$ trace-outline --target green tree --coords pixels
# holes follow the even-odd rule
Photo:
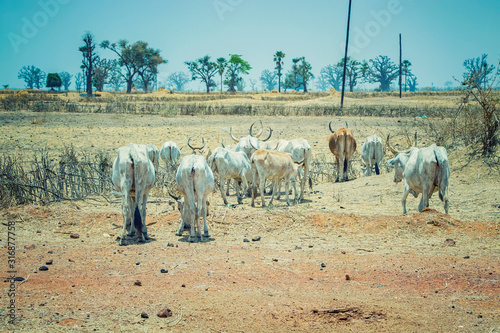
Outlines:
[[[294,84],[296,90],[302,86],[304,92],[307,92],[307,84],[314,76],[311,71],[312,67],[306,60],[305,62],[305,57],[300,57],[292,59],[293,64],[292,68],[292,72],[294,76]]]
[[[250,69],[252,69],[248,62],[247,62],[241,58],[241,55],[234,54],[230,54],[230,58],[228,62],[226,74],[226,79],[224,82],[229,88],[227,90],[234,93],[239,82],[244,80],[238,75],[244,74],[248,74]]]
[[[167,60],[163,59],[160,55],[160,50],[151,48],[146,42],[139,41],[133,45],[133,49],[135,52],[135,66],[137,66],[137,73],[141,79],[144,87],[144,91],[148,91],[151,83],[155,81],[158,73],[158,66],[161,64],[167,63]]]
[[[117,67],[116,60],[99,59],[95,64],[94,69],[93,84],[97,91],[103,91],[104,85],[109,83],[108,79],[112,71]]]
[[[72,75],[67,72],[60,72],[59,75],[62,81],[62,84],[64,88],[65,91],[69,90],[69,85],[70,87]]]
[[[192,75],[192,80],[200,79],[201,81],[205,83],[206,87],[206,92],[209,93],[211,87],[215,86],[215,81],[214,83],[213,78],[218,71],[217,63],[210,61],[210,56],[207,55],[203,57],[196,60],[197,61],[185,62],[188,68]]]
[[[399,73],[399,66],[392,62],[389,57],[380,55],[377,58],[369,60],[370,65],[368,73],[368,79],[370,83],[380,83],[380,91],[389,91],[391,83],[394,79],[398,77]]]
[[[223,75],[225,70],[228,65],[227,60],[223,57],[221,57],[216,60],[218,73],[220,75],[221,79],[221,92],[222,94],[223,86]]]
[[[276,65],[275,69],[277,70],[278,82],[278,92],[281,92],[281,83],[282,69],[283,63],[284,65],[283,59],[285,56],[285,55],[282,51],[278,51],[274,54],[273,58],[273,62],[274,61]]]
[[[30,66],[26,66],[22,67],[18,74],[18,79],[23,79],[25,83],[27,88],[32,89],[36,88],[39,89],[43,86],[46,78],[46,74],[40,69],[32,65]]]
[[[86,32],[83,37],[84,45],[78,49],[82,54],[83,58],[81,67],[84,73],[86,80],[86,92],[88,97],[92,97],[92,78],[94,74],[94,67],[95,63],[100,59],[96,52],[96,46],[94,42],[94,36],[90,32]]]
[[[46,88],[47,87],[52,89],[50,90],[54,90],[54,88],[59,88],[62,86],[62,82],[61,78],[58,73],[49,73],[47,76]]]
[[[276,71],[272,72],[271,71],[266,69],[267,70],[262,71],[261,73],[260,80],[262,84],[263,87],[269,91],[274,90],[276,86],[277,82],[277,73]]]
[[[349,89],[352,93],[354,88],[357,84],[357,80],[360,74],[360,69],[361,63],[349,57],[347,57],[346,73],[347,81],[349,85]],[[337,66],[342,68],[343,70],[344,63],[344,59],[342,59],[338,64]]]
[[[140,41],[130,45],[127,40],[120,40],[116,43],[110,43],[107,39],[100,44],[101,48],[108,49],[114,52],[118,57],[118,65],[124,68],[124,73],[122,74],[127,84],[127,93],[130,93],[133,85],[135,76],[138,75],[140,78],[145,91],[149,90],[151,83],[155,81],[158,71],[157,67],[161,64],[168,62],[160,56],[160,51],[156,49],[150,48],[146,42]]]

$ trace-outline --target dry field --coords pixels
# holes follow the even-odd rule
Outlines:
[[[262,116],[263,125],[273,127],[273,138],[305,137],[312,146],[315,160],[334,161],[327,144],[329,120],[335,129],[348,123],[358,141],[358,152],[353,163],[354,179],[341,184],[319,179],[307,193],[305,203],[287,207],[283,197],[271,208],[251,208],[249,197],[240,205],[224,206],[219,192],[212,194],[208,221],[211,238],[205,243],[188,243],[186,237],[174,236],[180,217],[171,200],[160,189],[155,191],[148,204],[147,225],[152,241],[120,247],[115,238],[121,234],[122,217],[119,202],[96,197],[85,201],[63,202],[46,206],[28,205],[0,210],[2,249],[0,255],[3,276],[7,276],[7,224],[15,224],[15,275],[26,279],[15,283],[15,298],[8,298],[10,283],[6,278],[3,285],[0,328],[48,332],[66,331],[195,332],[500,332],[500,188],[499,167],[488,165],[459,149],[449,151],[451,172],[450,189],[450,215],[445,215],[442,203],[434,196],[427,211],[417,213],[418,200],[410,196],[407,203],[409,214],[402,215],[401,198],[403,185],[392,183],[393,171],[384,167],[380,176],[364,177],[360,174],[359,152],[366,136],[376,133],[384,138],[390,133],[401,149],[407,146],[407,136],[419,131],[419,147],[433,143],[418,122],[437,121],[428,119],[369,117],[302,117]],[[248,116],[180,116],[3,112],[0,116],[0,148],[28,162],[35,150],[46,146],[55,160],[62,148],[69,145],[89,152],[104,151],[114,157],[118,148],[131,142],[161,145],[169,139],[185,147],[182,152],[188,155],[187,138],[196,144],[203,138],[212,149],[223,142],[230,145],[229,127],[236,136],[247,135],[249,126],[256,118]],[[16,300],[16,326],[8,324],[8,299]],[[166,307],[172,311],[172,317],[160,318],[156,314]],[[228,201],[237,204],[233,191]],[[41,266],[49,267],[47,271],[38,271]],[[141,318],[143,311],[150,318]]]

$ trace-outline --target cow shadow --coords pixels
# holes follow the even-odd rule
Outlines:
[[[179,242],[188,243],[207,243],[215,241],[215,238],[211,237],[206,238],[205,236],[203,239],[203,241],[201,241],[198,237],[194,238],[196,239],[190,240],[190,235],[188,234],[182,236],[178,240]]]

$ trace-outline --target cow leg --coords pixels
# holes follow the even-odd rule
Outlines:
[[[274,189],[279,188],[279,184],[280,182],[279,180],[275,180],[272,182],[273,186],[273,192],[271,196],[271,198],[269,202],[269,205],[272,205],[276,190],[275,192]],[[288,197],[288,194],[287,195]]]
[[[429,207],[429,199],[432,195],[433,190],[433,186],[429,186],[424,184],[422,190],[422,197],[418,207],[419,212],[422,212],[423,209]]]
[[[131,223],[131,219],[132,215],[130,213],[130,201],[131,201],[128,194],[126,195],[122,195],[122,202],[121,207],[122,205],[123,224],[122,231],[122,235],[120,239],[119,245],[125,245],[124,239],[127,235],[127,223]]]
[[[340,168],[340,160],[338,156],[336,156],[336,164],[337,170],[335,182],[339,182]]]
[[[261,179],[259,186],[260,188],[260,193],[262,200],[262,207],[264,207],[266,206],[264,196],[265,180],[266,179]],[[272,195],[274,196],[274,190]]]
[[[202,210],[201,213],[203,217],[204,225],[204,232],[203,236],[207,238],[211,237],[210,236],[207,224],[207,218],[206,220],[207,214],[207,209],[206,200],[203,200]],[[203,241],[203,238],[200,239]]]
[[[145,207],[146,203],[144,201],[144,194],[140,193],[143,191],[136,191],[136,207],[138,208],[137,212],[139,212],[140,224],[140,226],[136,226],[134,222],[133,228],[137,231],[136,232],[139,236],[139,242],[145,242],[145,236],[142,231],[146,228],[144,223],[145,221]],[[135,209],[134,211],[134,216],[135,214]]]
[[[290,206],[289,193],[290,179],[285,179],[285,186],[286,202],[288,206]],[[295,191],[295,200],[297,197],[297,193],[296,188]],[[294,188],[295,188],[295,184],[294,183]]]
[[[144,235],[144,239],[146,240],[150,239],[149,238],[147,234],[146,217],[146,213],[147,209],[146,209],[148,197],[148,193],[147,193],[145,194],[144,195],[144,199],[142,205],[141,218],[142,216],[142,234]]]
[[[243,200],[244,194],[247,190],[248,185],[248,181],[245,175],[241,175],[241,182],[238,182],[237,192],[238,198],[237,196],[238,204],[243,204]]]
[[[406,201],[407,197],[410,192],[410,190],[409,185],[408,185],[405,180],[405,185],[402,199],[403,213],[404,214],[408,213],[407,212],[406,207]]]
[[[220,183],[220,187],[221,195],[223,199],[225,205],[228,205],[228,203],[226,195],[229,195],[228,192],[224,191],[224,185],[225,181],[223,175],[219,174],[219,175],[221,179]],[[229,189],[229,183],[227,186],[227,189]]]
[[[229,191],[231,179],[229,179],[227,180],[226,189],[226,196],[229,196]]]
[[[348,181],[349,162],[349,159],[346,155],[344,160],[343,167],[343,181]]]

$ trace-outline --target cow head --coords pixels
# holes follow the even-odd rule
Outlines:
[[[401,182],[404,177],[404,173],[405,167],[410,155],[410,153],[402,152],[397,154],[397,156],[392,159],[388,161],[388,164],[394,166],[395,170],[394,179],[393,179],[395,183]]]

